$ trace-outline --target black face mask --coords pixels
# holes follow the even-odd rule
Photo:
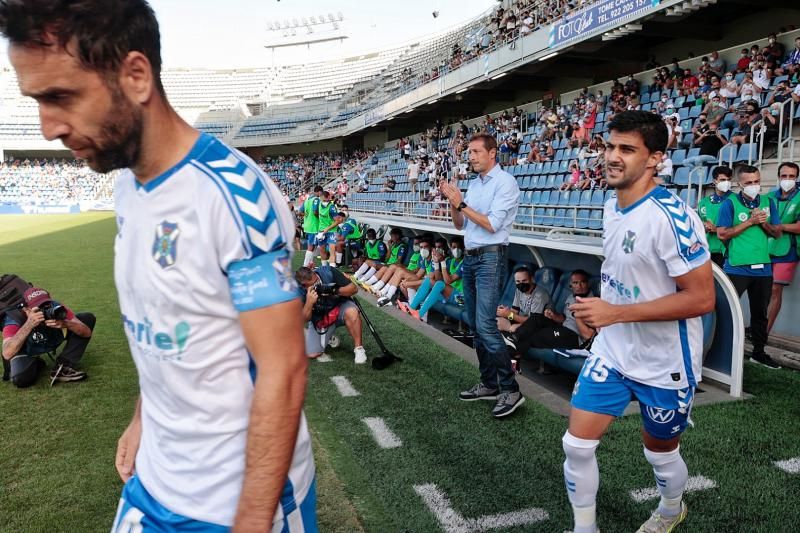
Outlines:
[[[519,291],[527,293],[532,287],[532,283],[515,283],[516,287]]]

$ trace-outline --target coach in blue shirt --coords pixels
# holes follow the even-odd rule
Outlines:
[[[515,379],[510,357],[497,326],[496,312],[506,275],[506,254],[510,230],[517,213],[519,198],[519,188],[514,177],[500,168],[496,162],[497,144],[494,137],[484,134],[472,136],[469,145],[469,160],[478,177],[472,180],[464,197],[455,182],[442,185],[441,189],[450,202],[454,226],[465,231],[465,258],[463,264],[463,288],[468,319],[475,328],[474,343],[480,365],[481,381],[470,389],[459,394],[463,401],[496,400],[492,415],[497,418],[511,415],[524,401]]]

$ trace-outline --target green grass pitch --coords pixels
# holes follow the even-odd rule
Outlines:
[[[510,420],[496,421],[489,416],[490,402],[458,402],[457,393],[477,380],[477,370],[420,334],[375,309],[369,297],[364,305],[390,349],[406,359],[381,373],[352,363],[352,342],[347,335],[329,363],[311,362],[306,411],[314,439],[318,467],[320,531],[439,532],[439,524],[412,487],[432,483],[445,492],[458,514],[470,518],[537,507],[549,513],[547,521],[503,531],[562,531],[572,524],[563,482],[561,440],[567,422],[530,400]],[[0,272],[14,272],[48,289],[74,310],[92,310],[98,317],[97,328],[83,365],[91,377],[86,382],[49,387],[45,379],[32,389],[18,390],[7,383],[0,384],[0,532],[82,532],[109,531],[122,485],[113,466],[116,441],[129,420],[138,391],[136,374],[121,327],[112,275],[114,220],[109,213],[61,216],[0,216]],[[746,364],[744,389],[755,396],[752,400],[697,408],[692,412],[696,427],[687,431],[681,448],[691,475],[702,475],[717,482],[718,487],[686,495],[690,515],[679,531],[706,532],[794,532],[800,530],[800,476],[777,470],[772,461],[800,457],[800,375],[789,370],[771,371]],[[601,473],[598,513],[603,532],[634,531],[653,509],[656,500],[637,504],[629,495],[630,490],[655,486],[651,470],[641,452],[638,417],[628,417],[614,424],[598,450]],[[400,448],[379,449],[363,421],[364,417],[382,417],[403,443]],[[361,395],[343,399],[329,378],[345,375]],[[365,331],[365,345],[370,356],[379,353],[373,339]]]

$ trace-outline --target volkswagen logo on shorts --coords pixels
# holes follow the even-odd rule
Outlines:
[[[674,419],[675,414],[675,410],[667,410],[657,407],[647,406],[646,411],[649,418],[655,422],[661,424],[666,424],[670,422]]]

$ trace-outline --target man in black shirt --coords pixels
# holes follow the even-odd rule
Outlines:
[[[692,167],[707,164],[712,164],[718,161],[718,154],[720,149],[729,142],[719,131],[717,125],[713,124],[708,124],[703,128],[698,129],[699,136],[695,138],[693,143],[695,147],[700,147],[699,155],[687,158],[683,162],[684,166]]]

